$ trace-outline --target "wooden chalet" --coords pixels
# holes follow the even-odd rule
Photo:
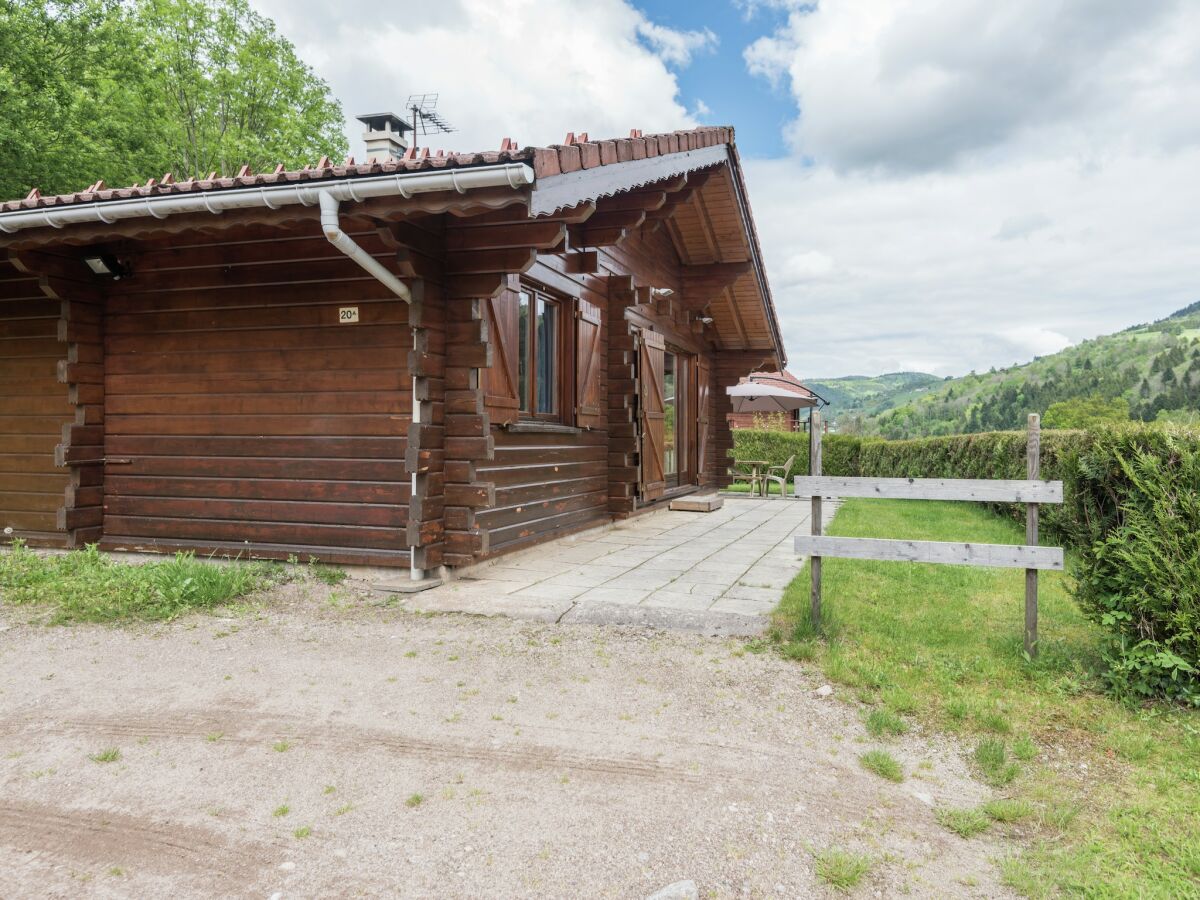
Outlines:
[[[756,369],[780,370],[786,361],[731,128],[711,128],[608,140],[569,135],[562,145],[467,154],[420,153],[288,170],[177,182],[170,176],[121,190],[96,184],[75,195],[28,198],[0,205],[0,530],[31,545],[232,554],[430,569],[465,566],[504,552],[655,508],[673,496],[725,482],[731,441],[725,388]]]

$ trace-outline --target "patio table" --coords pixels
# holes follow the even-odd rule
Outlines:
[[[765,471],[769,466],[770,462],[766,460],[744,460],[734,459],[734,467],[749,467],[751,476],[756,480],[751,483],[751,487],[750,494],[754,495],[754,484],[759,483],[762,487],[762,496],[767,497],[767,483],[764,477]]]

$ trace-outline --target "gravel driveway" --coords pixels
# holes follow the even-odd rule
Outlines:
[[[823,896],[830,891],[814,873],[814,853],[833,847],[868,853],[875,863],[854,895],[1004,896],[993,862],[1006,848],[986,837],[963,841],[934,823],[934,805],[976,803],[988,794],[967,773],[962,749],[917,733],[890,747],[910,774],[903,784],[886,783],[858,766],[857,755],[872,746],[851,703],[816,697],[817,675],[770,653],[744,652],[744,642],[677,633],[404,613],[350,583],[335,589],[313,584],[278,587],[262,605],[231,617],[195,617],[165,626],[43,628],[0,606],[0,896],[200,896],[643,897],[672,882],[693,878],[703,896]]]

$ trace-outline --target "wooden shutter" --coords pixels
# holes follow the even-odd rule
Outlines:
[[[640,485],[643,500],[655,500],[665,493],[664,403],[664,363],[665,341],[661,334],[643,329],[640,333],[638,344],[639,417],[640,437]]]
[[[576,426],[583,428],[595,428],[604,426],[604,416],[601,374],[604,361],[601,351],[602,319],[600,307],[581,299],[577,308],[575,351],[576,371],[575,386]]]
[[[696,448],[697,458],[696,462],[698,479],[702,479],[708,471],[707,451],[710,421],[709,413],[710,401],[710,369],[708,360],[702,356],[697,356],[695,368],[696,376],[697,429]]]
[[[495,297],[485,300],[491,350],[491,366],[481,371],[482,388],[485,396],[485,405],[492,424],[504,424],[518,421],[520,411],[520,395],[518,375],[519,329],[519,293],[516,285],[511,283]]]

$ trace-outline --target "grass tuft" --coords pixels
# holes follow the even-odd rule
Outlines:
[[[989,784],[995,786],[1004,786],[1015,780],[1019,773],[1019,765],[1009,760],[1004,741],[993,738],[986,738],[979,741],[975,749],[974,758],[984,780]]]
[[[887,710],[877,709],[872,711],[867,715],[865,723],[868,733],[877,738],[888,736],[898,736],[907,732],[909,728],[906,722],[896,714]]]
[[[829,849],[815,855],[815,870],[818,877],[823,881],[839,891],[849,891],[856,887],[871,867],[871,859],[866,855],[838,849]]]
[[[277,807],[272,814],[275,817],[279,818],[287,816],[290,812],[290,806],[285,803]]]
[[[121,751],[117,748],[108,748],[89,756],[92,761],[98,763],[109,763],[121,760]]]
[[[316,557],[311,557],[307,568],[311,575],[317,580],[329,586],[334,587],[338,586],[348,578],[348,574],[344,569],[319,563]]]
[[[304,839],[310,836],[312,832],[312,827],[307,825],[296,828],[293,832],[293,836],[297,839]]]
[[[904,781],[904,774],[901,764],[890,754],[882,750],[873,750],[860,755],[860,763],[866,769],[890,781],[898,783]]]
[[[120,563],[100,553],[95,546],[51,556],[41,556],[16,540],[7,552],[0,552],[0,599],[11,604],[50,607],[52,624],[136,620],[170,620],[194,610],[211,610],[286,578],[283,566],[263,562],[218,564],[196,559],[192,553],[181,553],[166,561],[141,564]]]
[[[995,821],[1007,824],[1018,822],[1031,816],[1034,812],[1034,807],[1029,801],[1013,798],[1003,798],[985,802],[981,808],[986,815]]]
[[[935,816],[939,824],[963,838],[968,839],[984,832],[990,827],[990,821],[987,815],[977,809],[943,808],[936,811]]]
[[[418,807],[424,800],[423,794],[418,793],[414,793],[407,798],[405,802],[406,806],[413,808]]]

